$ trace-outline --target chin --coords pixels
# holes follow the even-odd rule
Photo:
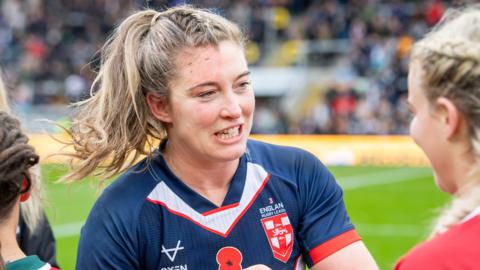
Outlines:
[[[221,160],[226,161],[230,161],[238,159],[245,153],[246,149],[246,144],[242,144],[244,145],[238,145],[234,147],[229,147],[228,149],[220,150],[219,153],[218,151],[216,156]]]
[[[440,177],[434,172],[434,179],[437,186],[441,191],[452,195],[456,193],[456,189],[447,184],[447,182],[446,180]]]

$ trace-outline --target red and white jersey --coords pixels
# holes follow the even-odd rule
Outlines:
[[[395,268],[395,270],[459,270],[469,270],[480,269],[480,249],[478,245],[480,242],[480,208],[477,208],[460,223],[452,227],[444,233],[436,236],[432,239],[424,242],[415,247],[399,260]]]

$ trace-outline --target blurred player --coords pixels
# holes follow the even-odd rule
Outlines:
[[[276,146],[247,139],[251,129],[255,102],[244,52],[244,37],[236,25],[213,13],[188,7],[177,7],[161,12],[147,10],[134,13],[121,23],[104,49],[101,67],[92,89],[95,94],[81,105],[71,129],[72,142],[78,162],[67,179],[81,179],[97,170],[105,177],[129,169],[105,190],[94,206],[82,231],[77,260],[77,269],[222,269],[304,269],[305,262],[313,269],[377,269],[376,264],[355,231],[345,210],[341,190],[330,173],[314,156],[299,149]],[[148,154],[147,158],[131,167],[131,160],[141,154]],[[154,150],[152,139],[162,140]]]
[[[423,150],[431,162],[436,183],[441,190],[452,195],[454,199],[451,205],[440,217],[430,239],[414,248],[398,262],[396,269],[480,269],[480,250],[477,246],[480,240],[480,157],[480,9],[476,8],[450,11],[434,29],[434,30],[414,45],[409,76],[409,94],[408,99],[414,116],[410,127],[411,135],[415,141]]]
[[[27,144],[28,139],[21,131],[19,121],[4,111],[0,111],[0,232],[1,258],[6,262],[5,269],[10,270],[22,269],[23,270],[40,269],[44,270],[53,269],[49,264],[42,261],[35,255],[27,256],[20,248],[17,243],[16,234],[20,213],[20,203],[24,202],[29,199],[32,181],[31,182],[30,171],[31,167],[38,163],[39,158],[32,147]]]
[[[20,211],[20,219],[18,223],[17,236],[17,240],[22,251],[29,255],[37,255],[40,259],[48,262],[58,268],[58,264],[56,260],[56,245],[54,236],[50,225],[42,206],[42,197],[43,191],[39,164],[30,169],[32,183],[32,192],[29,200],[21,204]],[[0,77],[0,110],[10,112],[10,108],[8,100],[7,91],[1,76]]]

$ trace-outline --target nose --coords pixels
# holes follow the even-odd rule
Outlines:
[[[237,118],[241,116],[242,111],[240,103],[240,97],[236,95],[233,91],[228,91],[228,93],[225,93],[225,97],[223,101],[222,108],[220,115],[223,117],[230,118]]]

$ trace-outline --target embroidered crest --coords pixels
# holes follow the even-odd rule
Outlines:
[[[293,246],[294,237],[293,230],[286,212],[281,214],[262,219],[261,221],[266,234],[274,256],[277,259],[285,263],[288,261],[292,252]]]

